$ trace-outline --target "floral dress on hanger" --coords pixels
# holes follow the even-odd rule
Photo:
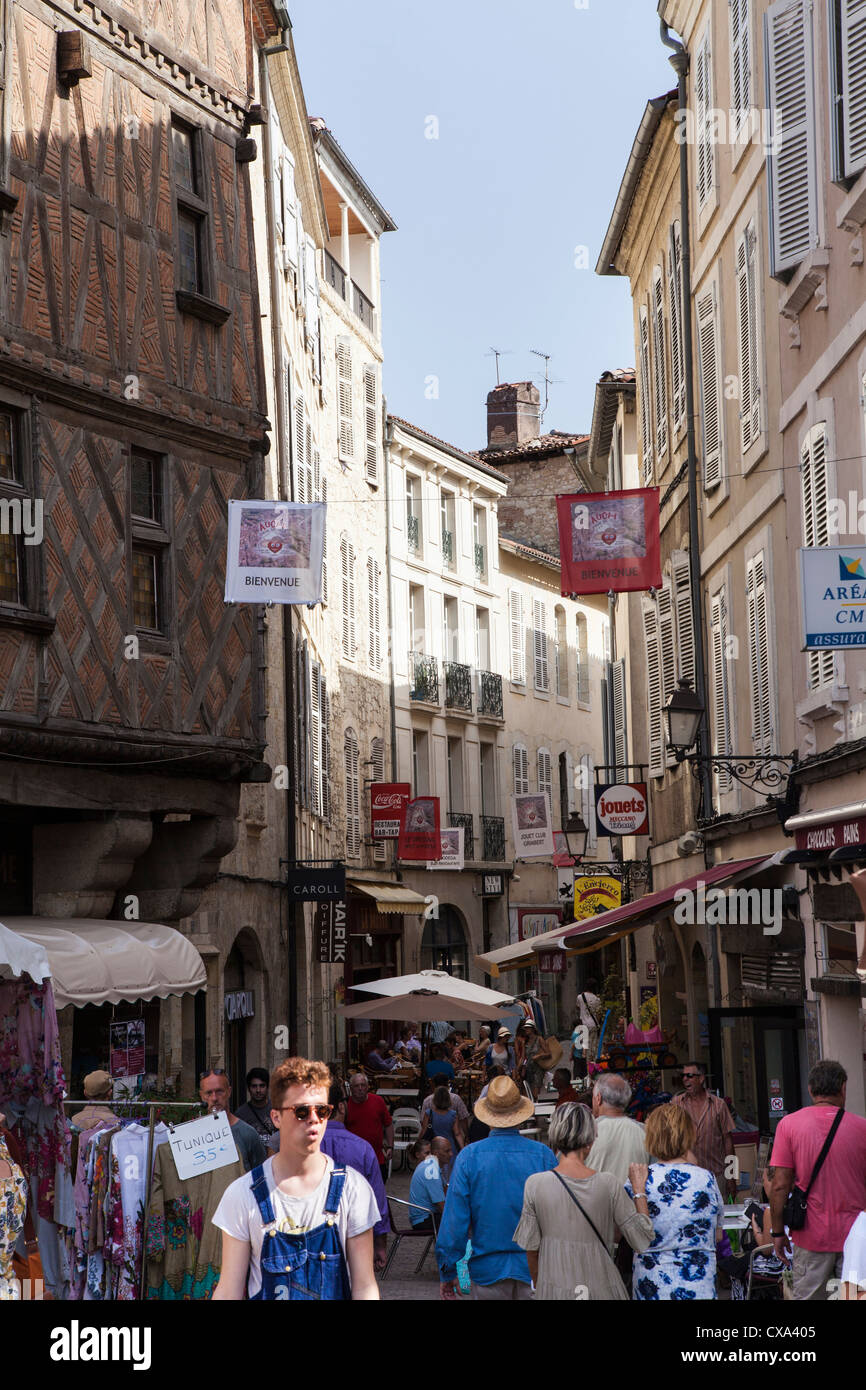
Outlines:
[[[19,1235],[24,1225],[27,1205],[27,1181],[22,1170],[12,1159],[5,1141],[0,1136],[0,1164],[8,1164],[11,1170],[9,1176],[0,1176],[0,1301],[18,1301],[21,1295],[19,1282],[13,1271],[12,1254]]]

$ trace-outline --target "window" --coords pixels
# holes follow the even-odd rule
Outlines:
[[[513,747],[513,783],[515,795],[521,795],[529,792],[528,752],[524,745],[516,744]]]
[[[339,458],[350,463],[354,457],[352,361],[351,342],[348,337],[339,337],[336,344],[339,430]]]
[[[552,776],[551,755],[549,750],[542,748],[537,751],[537,774],[539,794],[546,794],[550,801],[552,815]]]
[[[827,432],[825,423],[818,423],[806,436],[801,449],[801,470],[804,547],[816,547],[829,545],[827,445]],[[835,665],[833,651],[812,650],[807,655],[809,689],[813,690],[833,681]]]
[[[760,363],[758,345],[758,316],[756,262],[756,241],[754,228],[751,224],[737,243],[735,255],[739,357],[741,449],[744,455],[759,437],[761,430],[760,387]]]
[[[812,0],[776,0],[765,13],[765,25],[768,83],[766,104],[773,114],[773,142],[767,153],[773,276],[796,267],[810,252],[817,240],[817,189],[812,20]]]
[[[773,712],[773,686],[769,629],[767,578],[764,553],[761,552],[746,564],[746,586],[752,715],[752,738],[756,754],[769,754],[774,751],[775,739]]]
[[[364,368],[366,454],[366,481],[374,486],[378,484],[378,403],[377,372],[374,364],[366,364]]]
[[[658,608],[650,598],[643,598],[641,603],[647,668],[647,708],[648,714],[649,772],[651,776],[663,775],[665,764],[665,742],[662,691],[662,676]]]
[[[557,697],[567,699],[569,694],[568,663],[568,650],[566,618],[565,610],[560,604],[555,607],[555,630],[556,634],[555,657],[556,685]]]
[[[459,662],[460,657],[459,640],[459,603],[456,597],[445,595],[443,602],[443,660],[447,662]]]
[[[300,805],[305,808],[310,806],[311,799],[310,782],[310,722],[309,718],[310,686],[308,647],[306,641],[298,644],[296,651],[296,681],[297,703],[295,713],[296,724],[297,772],[297,798]]]
[[[386,770],[385,747],[385,740],[379,736],[372,738],[371,747],[371,756],[370,761],[373,781],[377,783],[384,782]],[[386,858],[386,841],[379,840],[374,843],[372,857],[375,862],[384,862]]]
[[[163,523],[167,511],[163,498],[164,459],[159,455],[133,450],[130,459],[130,491],[132,612],[134,626],[146,632],[167,634],[166,589],[166,574],[169,558],[169,535]]]
[[[523,596],[519,591],[511,590],[509,594],[509,613],[511,660],[511,679],[514,684],[526,685],[526,654],[523,612]]]
[[[447,744],[448,811],[453,812],[462,812],[464,808],[463,757],[463,741],[458,737],[447,737]]]
[[[479,749],[481,792],[481,808],[483,816],[496,816],[498,812],[496,770],[496,746],[492,743],[480,742]]]
[[[331,800],[331,755],[330,732],[330,707],[324,674],[320,674],[320,689],[321,711],[320,736],[321,814],[324,820],[330,821],[332,807]]]
[[[672,552],[671,563],[673,601],[676,626],[676,649],[677,679],[688,678],[695,689],[696,673],[696,653],[693,618],[689,552],[680,550]]]
[[[344,761],[346,808],[345,820],[346,858],[359,858],[361,851],[360,778],[359,748],[357,737],[352,728],[346,730],[344,738]]]
[[[577,684],[577,699],[579,703],[586,705],[590,704],[590,679],[587,620],[585,615],[581,613],[576,616],[576,662]]]
[[[207,206],[203,196],[204,188],[201,163],[201,133],[194,128],[173,120],[171,128],[172,155],[178,236],[177,272],[179,289],[199,295],[208,295],[210,288],[210,279],[207,260]]]
[[[421,494],[421,480],[418,476],[406,473],[406,500],[407,544],[410,555],[420,555],[422,550],[422,517]]]
[[[297,392],[294,399],[293,422],[293,449],[294,491],[295,501],[306,504],[313,501],[313,470],[314,464],[311,427],[302,392]]]
[[[371,554],[367,559],[368,613],[368,658],[370,667],[374,670],[379,670],[381,666],[380,597],[379,593],[381,572],[375,556]]]
[[[425,648],[425,593],[422,585],[409,585],[409,606],[410,646],[412,651],[423,652]]]
[[[354,660],[356,651],[355,565],[355,550],[345,534],[341,537],[342,623],[342,652],[347,659]]]
[[[477,578],[483,581],[487,580],[487,524],[486,513],[483,508],[476,506],[473,511],[474,564]]]
[[[324,813],[323,802],[322,731],[322,692],[323,686],[321,665],[313,660],[310,664],[309,728],[311,808],[313,813],[321,817]]]
[[[682,284],[682,250],[681,229],[678,221],[671,225],[668,255],[668,278],[671,345],[671,377],[673,425],[675,429],[684,421],[686,384],[685,371]]]
[[[421,942],[420,957],[420,969],[442,971],[457,978],[469,979],[469,963],[466,936],[455,908],[443,904],[439,910],[439,916],[425,923]]]
[[[597,826],[595,812],[594,777],[594,763],[591,754],[584,754],[580,756],[581,772],[581,816],[588,830],[586,844],[587,851],[595,850],[597,843]]]
[[[728,616],[725,589],[721,588],[711,599],[710,638],[710,654],[712,673],[712,738],[714,755],[727,758],[731,753],[731,709],[728,662]],[[723,766],[713,775],[717,795],[722,795],[730,791],[733,784],[730,771]]]
[[[417,797],[429,794],[429,737],[426,731],[414,730],[412,736],[412,771],[413,795]]]
[[[712,197],[715,187],[715,132],[711,114],[713,107],[712,59],[710,43],[710,32],[708,26],[698,47],[695,68],[695,87],[697,142],[696,171],[697,175],[697,212],[701,213]]]
[[[548,650],[546,611],[544,600],[534,599],[533,604],[534,683],[536,691],[545,692],[549,690]]]
[[[611,710],[612,755],[615,766],[614,779],[628,781],[628,753],[627,742],[625,657],[608,666],[608,687],[610,692]]]
[[[750,7],[750,0],[730,0],[731,98],[732,120],[732,142],[738,141],[743,133],[748,131],[751,103]]]
[[[830,11],[834,28],[836,119],[835,141],[836,147],[835,174],[836,178],[852,178],[866,166],[866,6],[862,0],[831,0]]]
[[[22,606],[26,604],[26,562],[24,545],[23,526],[10,524],[16,510],[20,509],[23,522],[24,505],[27,500],[25,487],[24,444],[25,418],[20,412],[3,408],[0,412],[0,498],[5,505],[6,515],[10,518],[0,535],[0,601]]]
[[[489,611],[485,608],[476,608],[476,668],[481,671],[489,671],[491,658],[490,653],[490,624]]]
[[[657,592],[656,604],[657,608],[662,685],[661,696],[663,708],[676,688],[676,642],[673,598],[670,578],[665,578],[661,587]],[[673,752],[666,751],[666,760],[669,766],[676,760]]]
[[[660,267],[656,267],[653,277],[652,300],[653,322],[653,343],[655,406],[655,443],[658,471],[662,472],[668,441],[668,421],[667,388],[664,323],[664,281],[663,272]]]
[[[318,449],[315,456],[316,462],[316,471],[319,478],[319,484],[317,500],[325,504],[325,516],[322,537],[322,601],[325,606],[328,602],[328,567],[327,544],[327,522],[328,518],[327,497],[327,479],[321,474],[320,457]]]
[[[720,338],[717,305],[717,287],[715,282],[697,296],[697,324],[702,424],[704,490],[708,492],[718,486],[722,479],[722,406]]]
[[[456,570],[456,500],[455,495],[444,490],[441,493],[440,509],[441,519],[441,537],[443,564],[448,570]]]
[[[646,308],[641,306],[639,312],[640,362],[639,384],[641,419],[641,442],[644,486],[651,486],[653,473],[652,462],[652,428],[650,394],[651,388],[649,343],[649,322]]]
[[[603,659],[606,665],[611,659],[611,629],[609,621],[605,620],[602,624],[602,645]]]

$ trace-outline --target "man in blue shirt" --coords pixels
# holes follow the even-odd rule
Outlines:
[[[364,1176],[372,1188],[380,1213],[380,1220],[374,1227],[374,1269],[383,1270],[386,1260],[387,1236],[391,1229],[387,1198],[379,1164],[372,1146],[365,1140],[349,1131],[345,1125],[347,1106],[346,1097],[341,1083],[333,1083],[329,1092],[329,1103],[334,1107],[321,1142],[321,1152],[331,1156],[337,1166],[351,1166]]]
[[[532,1295],[529,1269],[525,1254],[511,1239],[521,1217],[525,1181],[530,1175],[557,1167],[556,1155],[546,1146],[521,1136],[518,1126],[534,1116],[534,1102],[523,1096],[509,1076],[496,1076],[490,1084],[486,1097],[474,1105],[475,1116],[490,1128],[490,1137],[461,1149],[454,1162],[437,1243],[441,1297],[455,1299],[456,1264],[464,1255],[468,1238],[473,1242],[469,1266],[473,1300],[531,1299]]]
[[[411,1224],[416,1231],[434,1231],[432,1212],[440,1219],[445,1200],[445,1187],[444,1174],[450,1164],[452,1155],[451,1144],[447,1138],[436,1136],[428,1146],[426,1139],[417,1141],[414,1150],[415,1156],[421,1159],[412,1177],[409,1194],[410,1207],[409,1212]],[[427,1150],[426,1155],[422,1146]]]

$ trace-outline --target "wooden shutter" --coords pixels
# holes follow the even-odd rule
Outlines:
[[[672,583],[676,625],[676,653],[677,679],[688,677],[694,690],[696,680],[695,657],[696,653],[691,590],[689,551],[674,551],[672,555]]]
[[[377,408],[377,375],[375,365],[367,364],[364,368],[366,453],[366,477],[368,482],[374,485],[378,483],[378,431]]]
[[[727,637],[727,615],[724,588],[711,597],[711,629],[710,633],[712,680],[712,729],[713,751],[717,756],[724,757],[730,755],[730,715],[726,651]],[[725,794],[731,789],[732,779],[729,771],[723,768],[713,775],[717,794]]]
[[[307,439],[305,407],[303,394],[299,392],[295,395],[294,408],[294,452],[295,488],[295,500],[301,503],[306,503],[311,500],[306,493],[306,455]]]
[[[379,594],[379,585],[380,573],[375,556],[369,555],[367,561],[369,640],[369,665],[375,670],[379,670],[381,665],[380,599]]]
[[[313,354],[314,375],[318,375],[318,348],[320,327],[318,278],[316,267],[316,249],[312,238],[305,237],[305,326],[306,344]]]
[[[386,765],[385,758],[385,740],[381,737],[374,737],[371,743],[371,753],[372,777],[374,782],[384,782]],[[373,861],[382,863],[386,860],[387,843],[383,840],[374,841],[373,850]]]
[[[698,49],[695,68],[695,90],[697,137],[696,171],[697,175],[697,210],[701,211],[712,195],[715,185],[715,154],[714,131],[710,117],[713,105],[712,60],[710,41],[710,31],[708,25]]]
[[[640,360],[641,439],[643,476],[644,486],[652,486],[652,431],[650,393],[651,387],[649,341],[649,322],[646,308],[641,306],[639,312]]]
[[[752,720],[752,736],[755,752],[763,755],[773,751],[774,739],[768,622],[765,562],[763,551],[746,564],[746,587],[749,643]]]
[[[582,782],[582,803],[581,814],[588,831],[586,845],[588,851],[595,850],[597,843],[597,826],[595,812],[594,777],[594,765],[592,756],[588,754],[583,754],[580,761],[584,771]]]
[[[528,756],[528,751],[524,745],[513,745],[513,769],[514,791],[515,795],[529,793]]]
[[[649,762],[650,776],[662,776],[665,766],[665,744],[662,707],[662,671],[658,613],[656,604],[650,598],[642,598],[642,611],[647,669],[647,691]]]
[[[346,807],[346,854],[348,858],[356,858],[360,856],[360,810],[359,757],[358,744],[354,731],[350,729],[346,731],[344,742],[344,760]]]
[[[748,120],[751,106],[750,0],[729,0],[731,29],[731,104],[733,120],[732,137],[734,141],[738,140]]]
[[[577,672],[577,698],[580,703],[589,704],[590,700],[589,660],[587,623],[585,615],[578,614],[576,618],[577,639],[576,644]]]
[[[765,14],[768,83],[767,105],[773,113],[773,144],[768,156],[773,259],[773,274],[795,266],[809,254],[817,239],[816,145],[813,80],[812,0],[777,0]]]
[[[627,765],[628,759],[626,713],[626,681],[625,658],[610,664],[609,686],[611,691],[613,748],[613,759],[616,769],[614,775],[615,780],[627,780]]]
[[[523,600],[522,595],[519,591],[511,590],[509,594],[509,609],[511,656],[511,681],[516,684],[526,684],[526,651],[523,618]]]
[[[337,343],[338,401],[339,427],[339,458],[351,461],[354,455],[352,380],[352,357],[350,340],[346,337],[338,337]]]
[[[321,816],[323,812],[322,799],[321,726],[321,668],[318,662],[312,662],[310,668],[310,738],[311,760],[311,808],[315,814]]]
[[[843,156],[845,176],[852,176],[866,166],[866,0],[840,0],[840,18]]]
[[[331,787],[330,706],[324,675],[320,675],[321,712],[321,750],[320,754],[322,785],[322,815],[326,820],[330,820],[332,806]]]
[[[355,551],[345,534],[341,539],[342,619],[342,644],[343,654],[349,659],[354,659],[356,647],[355,608]]]
[[[544,601],[536,599],[533,603],[533,629],[535,673],[535,689],[547,692],[549,679],[548,664],[546,618],[546,611]]]
[[[697,324],[700,371],[702,424],[704,490],[709,491],[719,485],[722,478],[722,393],[719,330],[717,308],[716,287],[715,282],[697,298]]]
[[[662,270],[657,266],[653,278],[653,358],[654,368],[655,440],[656,454],[659,473],[663,466],[663,457],[667,450],[668,434],[668,416],[664,318],[664,287]]]
[[[680,224],[676,221],[671,225],[668,258],[669,313],[671,326],[672,411],[674,427],[678,426],[685,416],[685,377],[682,290],[682,249]]]
[[[540,794],[546,793],[550,799],[552,809],[552,781],[551,758],[550,752],[545,749],[539,749],[537,753],[537,766],[538,790]]]
[[[309,730],[309,669],[307,643],[303,642],[298,649],[297,688],[297,699],[298,707],[296,711],[299,755],[299,800],[302,807],[308,807],[310,803],[309,789],[310,783],[309,769],[310,763]]]
[[[804,441],[801,452],[801,468],[804,544],[805,548],[829,545],[827,442],[826,424],[820,423],[811,430]],[[809,688],[816,689],[833,681],[835,666],[832,650],[812,650],[807,653]]]
[[[741,450],[744,454],[760,435],[760,372],[757,335],[756,243],[754,231],[750,225],[736,245],[735,257],[740,385]]]
[[[325,504],[325,512],[322,539],[322,602],[327,606],[328,600],[327,538],[327,521],[328,517],[327,500],[327,479],[321,475],[320,451],[316,450],[316,468],[319,474],[320,482],[319,500]]]
[[[282,195],[281,199],[282,209],[283,270],[298,266],[298,223],[294,182],[294,167],[292,159],[288,154],[284,154],[282,160]]]
[[[657,603],[662,683],[662,705],[664,706],[676,688],[677,671],[676,654],[676,635],[673,596],[670,579],[666,578],[661,588],[657,593]],[[673,751],[666,750],[666,760],[669,765],[676,761]]]

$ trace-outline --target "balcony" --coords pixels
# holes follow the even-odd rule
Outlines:
[[[485,546],[479,544],[475,544],[474,549],[474,561],[476,576],[480,579],[484,579],[486,575]]]
[[[324,250],[324,279],[334,290],[339,297],[345,301],[371,334],[375,334],[375,311],[373,303],[354,281],[350,280],[343,268],[329,251]]]
[[[505,861],[505,826],[504,817],[480,816],[481,828],[482,850],[481,857],[483,861]]]
[[[352,307],[356,315],[372,335],[375,333],[375,310],[372,302],[364,293],[353,280],[352,285],[353,294]]]
[[[478,716],[499,719],[504,719],[502,676],[488,671],[478,671]]]
[[[442,537],[442,545],[443,563],[449,569],[454,569],[454,539],[452,531],[443,528],[441,533]]]
[[[437,659],[412,650],[409,655],[410,663],[410,699],[423,702],[439,705],[439,680]]]
[[[420,517],[410,512],[407,516],[407,538],[409,551],[416,554],[420,552]]]
[[[342,299],[346,300],[347,277],[341,266],[329,252],[325,249],[324,256],[325,279]]]
[[[464,861],[474,860],[474,818],[472,814],[459,812],[448,812],[448,825],[452,828],[464,828]]]
[[[472,687],[471,670],[469,666],[454,662],[444,662],[443,667],[445,679],[445,703],[446,709],[472,713]]]

